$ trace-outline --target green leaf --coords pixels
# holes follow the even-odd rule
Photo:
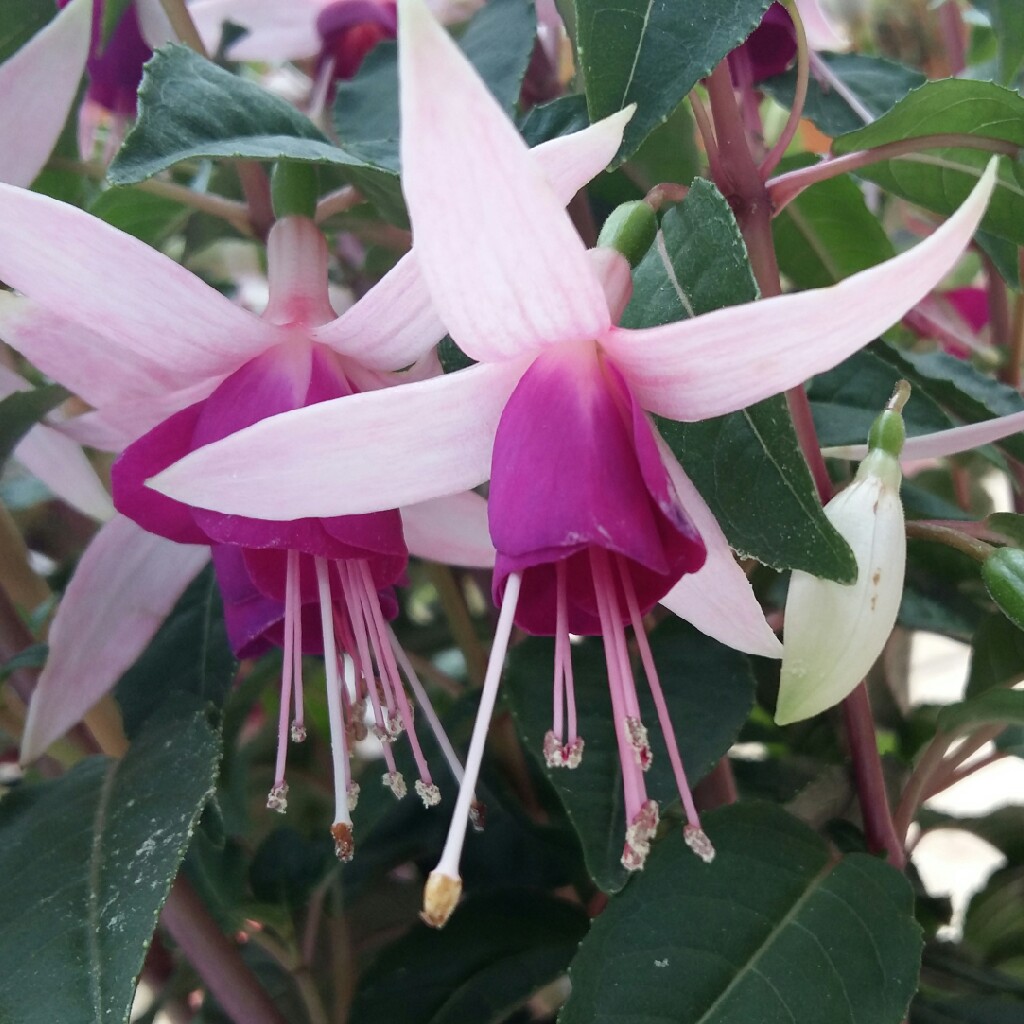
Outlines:
[[[220,707],[227,697],[237,666],[226,638],[220,595],[212,568],[207,568],[188,587],[139,659],[120,679],[114,692],[122,711],[126,733],[132,738],[160,706],[169,692],[182,692]]]
[[[832,370],[816,376],[807,388],[819,442],[824,446],[864,443],[872,423],[891,396],[901,373],[872,351],[860,351]],[[926,392],[915,389],[903,413],[907,436],[917,436],[949,428],[956,425]]]
[[[653,129],[668,118],[695,85],[756,28],[771,0],[575,0],[577,23],[576,43],[591,119],[597,120],[637,102],[637,110],[625,131],[619,159],[628,158]]]
[[[878,121],[835,139],[832,152],[837,155],[934,134],[955,133],[1000,140],[1024,147],[1024,96],[989,82],[947,79],[928,83],[915,90]],[[958,148],[942,148],[909,154],[861,169],[858,174],[873,181],[894,194],[946,215],[956,210],[982,174],[992,154],[984,151]],[[992,234],[1024,245],[1024,167],[1004,157],[1000,159],[999,180],[981,225]]]
[[[893,247],[880,223],[868,209],[861,189],[849,177],[838,177],[820,183],[803,192],[787,205],[771,223],[781,271],[800,289],[828,286],[894,256]],[[787,171],[815,162],[809,156],[785,162],[780,170]]]
[[[1017,0],[973,0],[973,6],[981,8],[989,14],[998,46],[998,71],[1000,84],[1009,86],[1016,77],[1024,57],[1024,6]]]
[[[542,758],[543,739],[552,722],[553,642],[533,637],[515,648],[509,657],[505,693],[524,742],[555,789],[581,841],[588,870],[597,884],[608,893],[620,890],[629,876],[620,863],[625,830],[621,772],[615,735],[602,645],[592,639],[573,645],[572,652],[580,735],[586,743],[581,764],[576,769],[548,768]],[[728,751],[752,705],[753,681],[746,657],[704,636],[688,624],[673,618],[661,624],[649,638],[681,754],[692,786]],[[654,757],[645,781],[650,796],[666,807],[677,800],[675,784],[653,706],[639,670],[635,673],[641,695],[640,704],[643,721],[648,726]]]
[[[972,639],[972,653],[966,695],[972,697],[994,687],[1003,687],[1024,678],[1024,633],[1001,614],[990,614],[982,621]]]
[[[573,987],[559,1024],[630,1024],[643,1021],[679,1024],[900,1024],[916,986],[921,947],[920,929],[913,917],[913,895],[904,877],[883,862],[861,853],[835,859],[824,841],[804,825],[773,805],[743,802],[706,815],[705,828],[717,849],[716,859],[708,866],[693,856],[676,835],[657,845],[644,872],[596,918],[569,971]]]
[[[159,49],[147,65],[139,94],[139,118],[108,170],[108,180],[115,185],[135,184],[185,160],[205,158],[248,159],[266,161],[283,159],[331,164],[387,216],[400,220],[403,208],[396,179],[332,144],[311,121],[286,101],[216,65],[183,46],[173,45]]]
[[[987,998],[969,997],[946,1001],[915,1000],[908,1024],[1018,1024],[1024,1014],[1024,1003],[1018,1000],[1011,1001]]]
[[[579,131],[587,127],[590,122],[585,97],[578,95],[566,95],[558,98],[548,103],[530,108],[520,122],[520,131],[526,141],[531,148],[551,139]]]
[[[91,214],[155,247],[159,245],[166,237],[184,225],[191,211],[179,201],[129,188],[110,188],[100,193],[88,208]]]
[[[953,732],[988,724],[1024,724],[1024,690],[995,688],[983,692],[960,703],[943,707],[936,720],[940,732]]]
[[[881,117],[912,90],[923,85],[927,78],[919,71],[879,57],[860,54],[819,54],[820,58],[857,102],[875,118]],[[807,97],[802,114],[827,135],[834,136],[857,130],[865,126],[864,118],[839,91],[822,82],[812,73],[809,80]],[[773,77],[758,84],[784,107],[791,108],[795,94],[796,71],[792,70],[782,75]]]
[[[1024,400],[1016,390],[980,372],[967,362],[941,352],[917,353],[900,350],[883,342],[872,344],[869,350],[891,366],[913,385],[915,397],[919,393],[927,394],[943,407],[966,423],[973,423],[1024,410]],[[994,443],[1015,458],[1024,459],[1024,437],[1018,434]]]
[[[194,700],[176,699],[139,734],[122,761],[100,757],[88,758],[60,779],[24,786],[6,796],[0,809],[0,903],[4,908],[4,927],[0,934],[0,1019],[25,1024],[128,1022],[137,977],[159,913],[200,813],[213,788],[220,741]]]
[[[587,915],[578,907],[532,890],[509,890],[465,900],[441,933],[419,926],[380,953],[361,981],[352,1006],[353,1024],[463,1024],[467,1022],[502,1021],[537,990],[564,972],[588,926]]]
[[[1009,286],[1017,290],[1021,290],[1020,267],[1018,255],[1018,246],[1014,243],[985,231],[978,230],[975,234],[975,242],[988,256],[999,273]]]
[[[0,62],[4,62],[52,20],[57,12],[56,5],[50,0],[20,0],[16,2],[6,1],[3,8],[3,17],[0,21]],[[5,140],[5,145],[12,144],[12,140]]]
[[[1000,513],[996,512],[989,515],[986,519],[986,525],[988,529],[1006,538],[1013,545],[1017,547],[1024,547],[1024,515],[1016,513]]]
[[[843,582],[857,578],[853,552],[824,516],[782,396],[776,396],[737,413],[695,423],[679,423],[656,417],[657,427],[718,519],[732,547],[776,568],[796,568]],[[621,322],[628,327],[645,327],[679,320],[729,305],[752,301],[758,294],[741,235],[726,201],[712,184],[698,178],[683,203],[671,209],[662,220],[661,235],[634,273],[634,293]]]
[[[396,44],[387,43],[375,47],[352,80],[338,83],[332,114],[335,130],[349,153],[377,167],[398,173],[399,112]],[[511,112],[516,102],[534,45],[537,21],[532,0],[491,0],[473,18],[459,41],[462,50],[506,111]]]
[[[69,392],[58,385],[52,384],[28,390],[15,392],[0,401],[0,467],[5,463],[19,443],[33,426],[69,397]]]

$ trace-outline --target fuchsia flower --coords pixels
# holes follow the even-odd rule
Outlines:
[[[519,136],[463,56],[419,0],[401,0],[399,29],[403,183],[423,275],[452,338],[480,364],[446,377],[334,402],[267,420],[190,456],[151,482],[159,491],[207,508],[278,518],[359,512],[464,489],[491,477],[490,524],[498,554],[494,595],[503,603],[463,785],[443,856],[427,887],[426,917],[442,925],[459,895],[458,863],[472,792],[512,623],[557,636],[554,737],[546,743],[551,763],[574,764],[580,748],[573,730],[569,632],[603,633],[623,773],[627,820],[623,864],[641,867],[657,820],[657,806],[646,798],[642,772],[649,761],[623,630],[633,625],[688,818],[686,840],[706,859],[714,853],[696,817],[640,619],[659,597],[704,628],[709,604],[720,615],[707,630],[745,650],[778,653],[752,593],[719,531],[704,529],[714,518],[656,434],[644,410],[686,421],[721,415],[793,386],[839,362],[891,324],[943,276],[971,237],[993,184],[991,169],[958,213],[916,249],[828,289],[771,299],[648,330],[628,330],[614,326],[631,288],[624,258],[610,251],[587,252]],[[563,701],[570,726],[559,733]]]
[[[143,479],[191,450],[283,409],[296,409],[398,382],[394,370],[418,362],[444,332],[432,308],[413,253],[356,305],[337,318],[327,302],[326,247],[314,223],[298,216],[277,222],[269,238],[270,302],[261,319],[245,312],[166,257],[79,211],[38,195],[0,187],[0,277],[23,294],[0,296],[0,333],[42,369],[74,389],[97,408],[74,425],[78,436],[116,449],[134,439],[114,467],[115,496],[120,509],[161,536],[192,545],[213,543],[234,649],[244,655],[276,641],[285,648],[277,778],[269,804],[284,810],[286,740],[293,692],[297,711],[292,734],[302,736],[301,653],[322,648],[326,660],[338,807],[334,830],[341,856],[351,854],[350,800],[356,795],[348,773],[348,747],[363,730],[362,702],[372,704],[376,731],[387,741],[408,733],[421,774],[416,786],[426,803],[436,802],[437,792],[414,736],[403,676],[418,697],[423,691],[387,625],[392,586],[403,574],[407,553],[398,511],[268,522],[193,509],[142,488]],[[493,564],[493,551],[483,525],[483,499],[463,493],[408,509],[412,550],[456,564]],[[621,117],[538,150],[534,157],[566,199],[610,158],[621,139]],[[343,648],[356,668],[357,690],[352,698],[341,684],[338,655]],[[385,743],[386,781],[399,795],[405,788]],[[36,715],[35,750],[47,731]],[[58,690],[48,687],[46,709],[51,713]],[[455,761],[443,734],[438,741]]]
[[[61,133],[82,75],[90,44],[91,0],[72,0],[59,14],[0,66],[0,181],[27,187],[41,170]]]
[[[946,352],[963,360],[975,354],[991,356],[995,353],[982,335],[990,320],[988,294],[984,288],[969,286],[937,292],[928,296],[903,318],[905,324],[919,336],[937,340]]]

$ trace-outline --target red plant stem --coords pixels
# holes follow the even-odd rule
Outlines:
[[[874,722],[866,685],[862,682],[842,704],[850,752],[868,846],[872,852],[885,852],[890,863],[901,870],[906,865],[906,857],[902,842],[895,829],[889,805],[877,744]]]
[[[184,876],[179,875],[172,887],[167,901],[161,913],[161,922],[227,1014],[235,1024],[287,1024],[241,956],[236,946],[221,930],[196,892]]]
[[[872,164],[937,148],[957,148],[976,149],[1017,158],[1022,148],[1005,140],[949,133],[931,135],[893,142],[874,148],[826,159],[810,167],[793,170],[769,180],[765,187],[776,214],[805,189],[811,185]]]
[[[701,813],[738,802],[739,797],[733,772],[728,756],[722,756],[708,775],[701,780],[694,789],[694,803]]]
[[[753,271],[763,296],[780,295],[781,284],[771,230],[772,206],[768,187],[762,180],[748,144],[727,67],[723,61],[710,76],[708,87],[723,174],[718,186],[730,201],[747,245]],[[885,851],[892,865],[902,868],[905,864],[905,853],[894,827],[888,802],[876,739],[874,722],[866,687],[863,681],[843,703],[844,717],[867,841],[871,850]],[[831,496],[832,488],[825,468],[805,391],[800,387],[787,391],[787,398],[799,442],[823,501]]]

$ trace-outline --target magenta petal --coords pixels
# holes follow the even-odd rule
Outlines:
[[[283,600],[269,597],[262,593],[250,577],[242,549],[228,546],[216,546],[212,552],[218,583],[223,600],[225,622],[229,642],[235,655],[240,658],[255,657],[276,646],[283,646],[284,631],[283,627],[285,610]],[[301,604],[303,652],[309,654],[322,654],[323,650],[318,603],[315,597]]]
[[[195,522],[190,507],[145,486],[145,481],[192,450],[192,438],[203,404],[198,403],[173,415],[125,449],[111,468],[111,480],[114,504],[117,510],[150,532],[181,543],[208,544],[208,536]]]
[[[533,633],[554,630],[553,573],[537,573],[536,567],[564,560],[595,545],[629,559],[639,602],[646,611],[686,572],[695,571],[704,561],[704,547],[677,500],[647,421],[615,369],[598,357],[596,346],[584,343],[546,352],[532,363],[506,405],[495,440],[489,503],[490,528],[496,549],[495,590],[499,594],[508,573],[532,569],[525,579],[516,622]],[[579,581],[569,572],[570,607],[578,604],[582,619],[570,619],[570,631],[585,632],[597,624],[588,559],[581,559]],[[550,576],[550,588],[536,581]],[[582,605],[572,599],[578,589]]]

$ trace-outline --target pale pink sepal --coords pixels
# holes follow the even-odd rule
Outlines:
[[[968,244],[986,208],[995,181],[996,163],[994,159],[961,207],[938,230],[910,250],[832,286],[725,308],[693,319],[643,330],[612,329],[601,342],[625,375],[644,407],[677,420],[694,421],[734,411],[797,385],[812,376],[832,368],[895,323],[942,280]]]
[[[396,370],[410,366],[443,337],[447,331],[435,311],[415,251],[407,254],[368,292],[338,318],[315,329],[313,335],[315,339],[373,369]]]
[[[332,0],[205,0],[189,3],[189,12],[208,50],[214,52],[220,40],[224,22],[230,22],[246,29],[246,33],[227,47],[226,56],[236,61],[286,61],[315,57],[320,50],[321,40],[316,28],[316,20],[319,13]]]
[[[834,51],[846,51],[850,45],[849,41],[837,28],[820,6],[819,0],[794,0],[805,31],[809,48],[815,51],[829,50]]]
[[[704,543],[707,554],[703,567],[695,573],[684,575],[660,603],[710,637],[737,650],[770,658],[782,658],[782,645],[766,621],[761,607],[745,574],[739,566],[715,517],[664,441],[659,437],[659,449],[681,503]]]
[[[86,329],[103,352],[85,355],[82,339],[73,332],[64,342],[66,371],[71,360],[102,359],[106,379],[99,385],[110,394],[156,395],[228,372],[281,339],[278,329],[246,312],[177,263],[138,240],[73,207],[44,196],[0,184],[0,280],[28,297],[43,311]],[[64,383],[68,373],[42,367],[35,352],[29,358]]]
[[[0,181],[27,187],[43,167],[64,126],[84,70],[91,37],[92,0],[74,0],[23,46],[0,66]]]
[[[405,539],[410,552],[416,556],[443,564],[457,566],[491,568],[495,561],[495,550],[490,538],[486,500],[474,492],[466,491],[407,506],[401,509]]]
[[[636,104],[631,105],[577,132],[557,137],[530,149],[531,158],[540,168],[555,194],[563,205],[567,204],[580,189],[607,167],[620,147],[624,130],[635,111]]]
[[[587,263],[584,246],[564,212],[563,205],[513,126],[468,61],[420,0],[401,0],[399,7],[399,63],[402,128],[401,147],[404,191],[412,222],[416,252],[436,308],[454,340],[472,358],[492,361],[537,351],[546,343],[599,337],[610,325],[601,290]]]
[[[489,477],[494,435],[505,403],[528,364],[524,359],[494,364],[482,364],[448,375],[375,392],[353,395],[266,419],[219,442],[197,450],[148,482],[157,490],[190,505],[253,517],[286,521],[311,516],[337,516],[395,508],[475,487]]]
[[[946,457],[999,441],[1024,430],[1024,410],[982,422],[935,432],[907,439],[900,456],[900,462],[905,465],[918,460]],[[868,454],[867,444],[828,447],[822,451],[826,457],[862,460]]]
[[[115,513],[111,499],[79,445],[56,429],[40,422],[30,429],[14,449],[13,456],[34,476],[43,482],[52,493],[85,514],[103,522]],[[0,365],[0,400],[16,392],[31,389],[29,383],[5,366]]]
[[[209,559],[209,548],[178,545],[149,533],[119,514],[103,526],[85,552],[69,584],[50,629],[48,659],[31,699],[21,749],[21,762],[33,761],[107,693],[141,654],[186,587]]]

